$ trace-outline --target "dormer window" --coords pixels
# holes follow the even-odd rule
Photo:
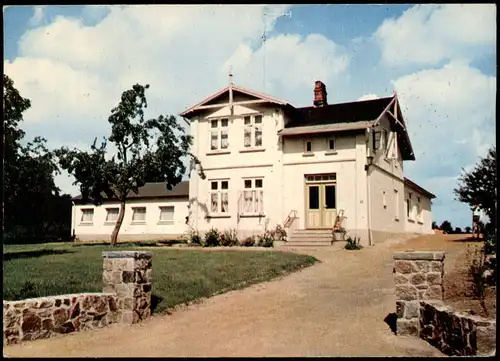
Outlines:
[[[257,115],[253,116],[244,116],[244,147],[248,148],[253,147],[262,147],[263,142],[262,139],[262,115]]]
[[[211,150],[228,149],[228,121],[227,117],[222,119],[212,119],[211,122],[210,138]]]
[[[304,152],[307,153],[311,153],[312,151],[312,141],[310,140],[306,140],[304,144]]]
[[[334,138],[329,138],[328,141],[328,150],[335,150],[335,142]]]

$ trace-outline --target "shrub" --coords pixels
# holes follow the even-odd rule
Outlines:
[[[485,303],[486,293],[486,284],[485,280],[483,276],[486,270],[484,263],[484,250],[480,249],[476,249],[472,251],[468,248],[466,254],[468,266],[468,272],[470,279],[472,282],[472,290],[477,300],[479,300],[481,306],[487,317],[488,313]]]
[[[242,243],[242,246],[249,247],[250,247],[254,246],[255,242],[255,240],[253,236],[248,236],[250,237],[246,237]]]
[[[23,285],[18,294],[15,295],[15,299],[20,299],[18,300],[24,299],[33,298],[37,297],[37,291],[34,283],[30,281],[26,281]]]
[[[352,238],[349,236],[346,240],[347,243],[345,244],[344,248],[347,250],[359,250],[363,248],[360,244],[360,237],[356,237]]]
[[[239,243],[237,236],[237,232],[236,229],[226,229],[223,234],[220,235],[220,245],[223,246],[237,246]]]
[[[188,243],[190,244],[197,245],[201,245],[202,243],[202,239],[198,233],[197,231],[191,231],[188,236]]]
[[[220,245],[219,239],[220,241],[219,233],[217,229],[211,228],[205,235],[205,239],[204,246],[207,247],[215,247]]]
[[[258,238],[257,246],[262,247],[273,247],[274,239],[274,237],[271,231],[266,231],[263,235],[259,235]]]

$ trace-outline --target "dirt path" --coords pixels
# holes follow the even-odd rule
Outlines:
[[[194,305],[165,316],[156,316],[141,324],[130,326],[116,326],[94,331],[77,333],[50,339],[33,341],[4,348],[4,355],[12,357],[53,357],[62,356],[97,357],[156,356],[325,356],[443,356],[436,349],[419,339],[395,336],[383,320],[387,314],[395,311],[395,299],[392,275],[394,245],[381,245],[357,251],[349,251],[326,248],[298,250],[318,257],[321,263],[276,281],[258,285],[214,297],[198,305]]]

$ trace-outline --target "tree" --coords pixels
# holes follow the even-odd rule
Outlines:
[[[468,227],[465,227],[465,233],[470,234],[472,230],[470,226],[466,226]]]
[[[451,223],[447,220],[443,222],[442,223],[439,228],[444,232],[449,234],[452,233],[453,229]]]
[[[190,168],[195,168],[204,180],[205,177],[200,162],[190,151],[192,137],[186,134],[173,115],[161,115],[156,118],[145,120],[144,111],[147,106],[145,92],[150,86],[137,84],[130,89],[123,92],[120,103],[111,111],[108,121],[111,125],[111,133],[108,139],[104,138],[100,146],[96,145],[97,137],[94,141],[89,152],[63,147],[56,151],[61,167],[74,176],[76,180],[74,184],[79,184],[83,200],[90,200],[96,205],[102,205],[104,198],[117,199],[120,203],[119,215],[111,237],[111,245],[116,246],[119,232],[125,213],[125,205],[128,198],[133,192],[138,194],[138,189],[149,182],[164,182],[169,190],[181,181],[183,175],[186,171],[183,161],[187,156],[191,159]],[[108,140],[117,148],[117,154],[106,160]]]
[[[71,197],[67,195],[60,195],[60,189],[55,185],[54,174],[58,172],[58,167],[52,152],[47,149],[45,139],[37,137],[27,144],[24,140],[25,132],[20,128],[20,124],[23,120],[23,114],[31,105],[29,100],[22,97],[11,79],[4,73],[4,159],[3,167],[4,171],[3,224],[3,241],[7,243],[15,242],[20,243],[45,241],[54,238],[70,237]]]
[[[489,219],[493,229],[496,229],[497,223],[497,215],[496,192],[497,185],[496,164],[496,147],[491,147],[488,151],[486,157],[480,159],[473,170],[467,173],[462,167],[462,173],[459,179],[458,187],[453,191],[460,202],[467,203],[473,209],[477,207],[485,212]]]
[[[432,229],[439,229],[439,228],[434,220],[432,223]]]
[[[454,231],[455,234],[460,234],[462,233],[462,229],[460,227],[456,227]]]

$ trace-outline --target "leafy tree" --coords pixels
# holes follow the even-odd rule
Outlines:
[[[144,111],[147,106],[145,92],[150,86],[137,84],[130,89],[123,92],[120,103],[112,110],[108,120],[111,125],[111,133],[108,139],[104,138],[100,146],[96,145],[97,137],[94,141],[89,152],[63,147],[56,151],[61,167],[74,176],[76,180],[74,184],[79,184],[83,200],[89,200],[98,205],[103,203],[104,198],[117,199],[120,203],[119,215],[111,237],[111,245],[116,246],[118,234],[124,218],[126,201],[132,192],[137,193],[139,188],[150,182],[164,182],[169,190],[181,181],[186,169],[183,163],[184,157],[191,157],[190,168],[196,168],[202,177],[205,178],[200,162],[190,151],[192,137],[186,134],[173,115],[161,115],[156,118],[145,120]],[[117,148],[117,154],[106,160],[108,140]]]
[[[467,172],[463,169],[460,177],[458,186],[454,191],[460,202],[468,203],[472,210],[476,207],[484,211],[489,218],[492,227],[496,230],[497,222],[497,215],[496,192],[497,186],[496,163],[496,147],[490,148],[486,157],[480,159],[473,170],[471,172]]]
[[[53,153],[46,148],[46,140],[40,137],[36,137],[26,144],[24,140],[25,133],[19,126],[23,118],[23,113],[30,108],[30,101],[22,97],[11,79],[4,74],[4,188],[3,209],[4,213],[3,222],[3,242],[8,243],[15,242],[20,243],[45,241],[70,235],[71,199],[70,195],[59,195],[60,191],[54,181],[54,173],[59,172]]]
[[[456,227],[454,231],[455,234],[460,234],[462,233],[462,229],[460,227]]]
[[[452,233],[453,229],[451,223],[447,220],[443,222],[442,223],[439,228],[443,231],[449,234]]]
[[[471,234],[472,228],[470,226],[466,226],[468,227],[465,227],[465,233],[469,234],[470,232]]]
[[[434,220],[432,223],[432,229],[438,229],[439,228]]]

